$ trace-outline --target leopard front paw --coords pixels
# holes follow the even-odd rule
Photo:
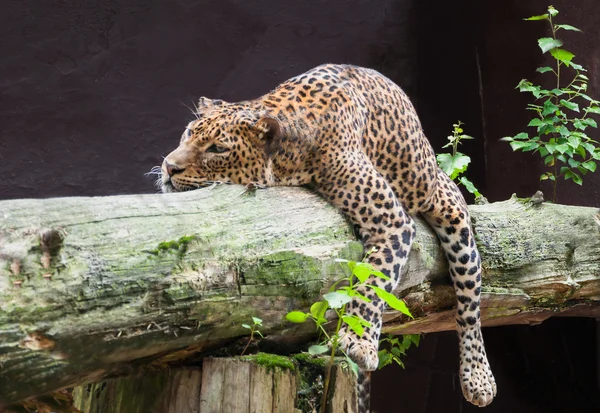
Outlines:
[[[359,337],[355,334],[351,332],[346,333],[341,332],[340,346],[351,359],[364,371],[373,371],[377,369],[379,364],[378,353],[378,346],[368,339]]]

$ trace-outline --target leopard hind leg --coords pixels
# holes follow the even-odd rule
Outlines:
[[[438,180],[435,192],[428,206],[421,214],[436,232],[449,263],[449,270],[457,298],[456,324],[459,341],[460,370],[459,374],[463,396],[472,404],[482,407],[491,403],[496,394],[496,383],[487,359],[481,330],[480,315],[481,271],[481,261],[470,222],[470,217],[466,202],[455,183],[443,171],[438,171]]]

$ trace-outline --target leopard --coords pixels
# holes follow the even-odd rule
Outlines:
[[[457,303],[455,319],[459,343],[459,378],[464,399],[481,408],[490,404],[496,395],[496,383],[487,358],[481,327],[481,258],[476,244],[468,206],[457,185],[438,167],[435,154],[409,97],[397,84],[376,70],[347,64],[323,64],[282,83],[261,97],[233,103],[201,96],[195,111],[195,118],[187,124],[177,147],[164,158],[158,174],[162,192],[179,192],[211,186],[217,183],[230,183],[262,188],[282,186],[308,186],[341,212],[353,225],[365,249],[371,252],[365,260],[387,278],[371,276],[359,293],[368,298],[369,303],[355,297],[347,306],[348,314],[363,317],[369,324],[361,336],[345,326],[340,333],[342,347],[363,372],[371,372],[378,367],[378,344],[382,326],[382,315],[386,305],[369,286],[377,286],[391,293],[398,284],[416,233],[414,217],[421,216],[436,233],[446,257]],[[365,401],[361,411],[370,409]]]

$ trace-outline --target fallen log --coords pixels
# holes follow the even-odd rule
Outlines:
[[[363,251],[343,217],[314,194],[300,188],[275,188],[246,193],[239,186],[224,186],[178,194],[0,201],[0,407],[25,398],[135,370],[141,364],[161,367],[208,352],[248,333],[241,325],[254,316],[263,318],[262,334],[268,334],[274,342],[302,343],[312,339],[313,327],[292,325],[283,320],[289,310],[308,308],[326,286],[345,272],[335,258],[360,259]],[[600,229],[597,209],[513,200],[472,207],[473,222],[483,262],[484,284],[482,299],[484,325],[535,323],[554,315],[600,316]],[[396,292],[408,302],[416,319],[408,322],[392,311],[386,314],[384,330],[394,333],[430,332],[453,329],[454,295],[447,276],[447,267],[434,234],[419,220],[418,233],[405,274]]]

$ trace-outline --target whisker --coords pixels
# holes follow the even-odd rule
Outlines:
[[[199,108],[195,101],[192,101],[192,104],[195,110],[194,111],[195,114],[198,120],[200,118],[199,113]]]
[[[192,105],[194,106],[195,110],[194,110],[191,108],[186,104],[182,102],[179,103],[181,104],[185,107],[193,114],[196,119],[198,119],[200,118],[198,113],[198,109],[194,102],[192,100]]]
[[[158,166],[153,166],[150,171],[145,173],[144,175],[147,176],[154,175],[158,175],[162,176],[162,171],[161,166],[160,166],[156,165]]]

